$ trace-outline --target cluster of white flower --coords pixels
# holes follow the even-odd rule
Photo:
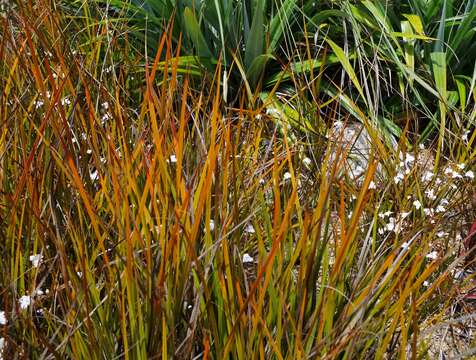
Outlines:
[[[462,171],[466,168],[466,164],[465,163],[461,163],[456,165],[456,166],[458,170],[453,169],[451,166],[448,167],[444,170],[444,174],[454,179],[461,179],[465,178],[470,180],[474,179],[474,172],[471,170],[464,171],[462,175],[461,172]]]
[[[379,214],[378,217],[384,220],[388,218],[387,222],[383,227],[378,229],[378,234],[382,235],[386,232],[392,232],[399,233],[403,226],[406,218],[410,215],[410,212],[401,212],[392,216],[390,216],[394,213],[390,211],[386,211],[386,212]]]
[[[398,166],[397,169],[398,170],[397,174],[394,178],[395,185],[396,184],[398,184],[404,180],[405,176],[406,175],[410,174],[411,170],[413,167],[415,161],[415,157],[410,153],[399,153],[399,157],[400,161]]]

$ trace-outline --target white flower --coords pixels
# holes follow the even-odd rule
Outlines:
[[[419,146],[420,149],[423,150],[425,149],[425,145],[422,143],[420,143]]]
[[[433,251],[429,253],[425,256],[430,260],[436,260],[438,257],[438,253],[437,251]]]
[[[417,210],[421,208],[422,205],[421,204],[419,200],[415,200],[413,203],[413,205]]]
[[[464,174],[465,176],[466,177],[470,179],[474,179],[474,175],[473,171],[470,170],[468,171]]]
[[[453,276],[454,278],[454,279],[458,280],[462,278],[464,275],[464,271],[460,270],[456,270],[458,271],[455,271]]]
[[[365,171],[366,170],[362,167],[358,165],[353,169],[353,173],[356,175],[360,175],[364,173]]]
[[[34,291],[34,295],[39,296],[40,296],[44,295],[44,291],[39,288]]]
[[[431,208],[424,208],[423,210],[425,215],[429,216],[433,216],[434,210]]]
[[[71,100],[67,97],[66,97],[62,99],[61,98],[61,103],[64,107],[64,105],[69,105],[71,104]]]
[[[441,213],[446,211],[445,207],[441,205],[438,205],[436,209],[437,214],[438,213]]]
[[[469,130],[465,130],[462,136],[462,140],[466,142],[468,141],[468,136],[470,133],[470,131]]]
[[[109,120],[112,118],[110,114],[109,113],[105,113],[101,118],[101,122],[103,125]]]
[[[176,155],[172,154],[169,159],[170,163],[176,163],[177,161]]]
[[[428,287],[429,286],[429,282],[425,280],[423,283],[424,288],[425,287]]]
[[[44,102],[40,100],[38,100],[34,102],[35,108],[36,109],[37,109],[43,106],[44,104]]]
[[[104,108],[105,110],[109,109],[109,103],[108,102],[104,102],[101,104],[102,108]]]
[[[446,175],[450,176],[455,179],[456,178],[462,178],[462,176],[457,172],[450,168],[446,168],[444,172]]]
[[[29,305],[30,307],[31,301],[31,297],[27,295],[25,295],[21,297],[20,296],[19,303],[21,309],[27,309]]]
[[[434,194],[434,190],[432,189],[427,189],[425,192],[425,193],[430,200],[434,200],[436,199],[436,195]]]
[[[245,229],[244,231],[248,233],[255,233],[255,230],[252,224],[248,224]]]
[[[461,163],[457,165],[458,168],[462,170],[466,167],[466,164],[465,163]]]
[[[389,223],[386,226],[386,230],[388,231],[392,231],[396,230],[396,219],[394,217],[390,217],[389,219]]]
[[[86,153],[89,155],[92,154],[92,150],[91,149],[87,149]]]
[[[245,263],[250,263],[254,262],[254,259],[247,253],[246,252],[243,256],[242,262]]]
[[[411,154],[410,153],[406,153],[404,162],[406,163],[404,164],[411,164],[415,161],[415,157]]]
[[[32,266],[36,268],[37,267],[38,267],[41,262],[42,258],[42,256],[41,254],[37,254],[35,255],[31,255],[29,258],[30,262],[32,262]]]
[[[0,311],[0,325],[6,325],[8,322],[7,317],[6,319],[5,311]]]
[[[442,238],[448,235],[449,234],[443,231],[440,231],[436,233],[436,236],[440,238]]]
[[[382,213],[378,215],[380,218],[385,219],[383,218],[388,217],[394,212],[389,211]]]
[[[312,164],[312,160],[310,158],[306,157],[303,159],[303,163],[307,166],[310,166]]]
[[[286,181],[290,179],[291,179],[291,174],[289,172],[285,172],[283,176],[283,180]]]
[[[98,172],[99,171],[95,170],[94,171],[90,173],[90,178],[92,182],[93,180],[93,182],[97,180],[98,178]]]
[[[374,181],[371,181],[369,184],[368,189],[376,189],[376,185]]]
[[[265,181],[263,178],[259,180],[259,184],[263,185],[264,183],[265,185]]]
[[[213,231],[215,227],[214,220],[210,220],[209,225],[210,227],[210,231]]]
[[[280,117],[280,111],[274,108],[267,108],[266,110],[266,114],[274,117]]]
[[[425,181],[430,181],[434,176],[433,172],[429,171],[426,171],[422,176],[422,178],[421,176],[422,181],[427,182]]]
[[[398,173],[394,178],[394,180],[395,184],[399,184],[404,178],[404,174],[402,173]]]

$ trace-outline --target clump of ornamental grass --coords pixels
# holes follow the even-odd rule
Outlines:
[[[4,357],[58,358],[239,358],[362,358],[391,356],[423,356],[431,351],[435,330],[456,322],[467,312],[464,296],[470,289],[471,279],[460,274],[465,271],[461,247],[474,206],[470,201],[474,167],[472,155],[461,147],[458,157],[440,160],[437,166],[423,166],[419,161],[424,149],[410,148],[404,134],[396,149],[390,146],[373,130],[371,155],[358,182],[341,171],[349,150],[319,137],[319,157],[307,134],[279,124],[279,119],[260,108],[228,107],[222,102],[219,67],[212,78],[199,82],[177,72],[176,49],[164,33],[158,53],[167,55],[165,59],[146,59],[127,48],[127,38],[116,38],[105,23],[93,23],[94,31],[81,33],[79,39],[64,29],[65,18],[52,17],[45,5],[41,16],[32,22],[27,10],[4,24],[0,40],[2,132],[0,144],[1,218],[0,343]],[[63,49],[82,39],[78,52]]]

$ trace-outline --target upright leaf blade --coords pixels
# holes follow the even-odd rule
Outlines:
[[[212,58],[213,56],[208,46],[204,36],[202,32],[194,14],[190,8],[186,7],[184,11],[184,22],[188,35],[196,48],[198,56]]]

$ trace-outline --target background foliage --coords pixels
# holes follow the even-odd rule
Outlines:
[[[469,299],[474,288],[468,230],[474,219],[474,80],[475,58],[472,50],[476,13],[474,1],[375,1],[284,2],[258,1],[146,2],[33,1],[8,3],[2,10],[0,41],[0,254],[0,352],[4,358],[198,358],[229,359],[366,358],[469,356],[475,345],[471,325],[475,314]],[[364,134],[366,149],[362,156],[346,133],[349,126]]]

